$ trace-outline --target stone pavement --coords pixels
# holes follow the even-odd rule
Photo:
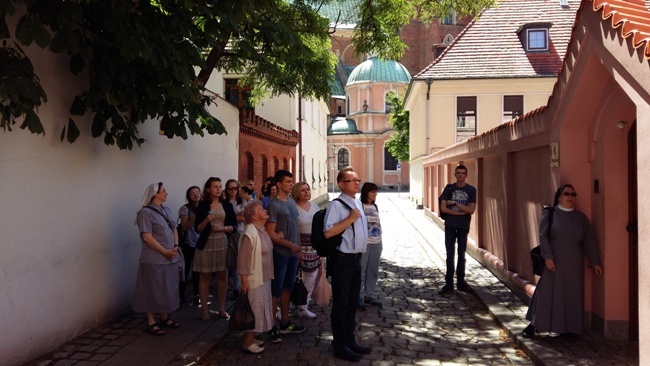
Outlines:
[[[527,308],[523,302],[485,268],[468,256],[467,279],[474,293],[457,292],[443,296],[436,293],[444,282],[444,232],[403,196],[392,193],[380,193],[378,199],[384,233],[384,248],[377,293],[384,305],[383,309],[373,308],[358,313],[358,336],[361,342],[373,346],[373,351],[358,364],[387,365],[415,364],[427,365],[638,365],[638,343],[608,341],[591,334],[572,340],[555,337],[540,337],[530,340],[521,338],[519,334],[526,324],[524,317]],[[152,337],[144,332],[146,322],[143,315],[130,313],[90,331],[28,365],[259,365],[339,365],[348,363],[332,357],[328,306],[314,306],[312,310],[319,316],[312,320],[293,318],[307,327],[307,332],[297,335],[283,335],[283,343],[277,344],[265,343],[265,352],[257,356],[242,353],[239,334],[227,331],[227,321],[201,322],[197,307],[183,307],[171,317],[182,323],[182,328],[169,330],[164,337]]]

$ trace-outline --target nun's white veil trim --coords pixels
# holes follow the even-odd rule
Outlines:
[[[153,183],[155,184],[150,184],[147,188],[143,197],[142,200],[139,205],[136,214],[136,219],[134,223],[136,226],[137,224],[137,217],[142,208],[150,203],[155,194],[157,194],[160,187],[159,188],[159,183]]]

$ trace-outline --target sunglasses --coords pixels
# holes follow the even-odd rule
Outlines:
[[[228,187],[227,190],[236,190],[239,188],[237,187]]]
[[[344,180],[341,182],[348,183],[352,182],[359,183],[362,181],[358,179],[353,179],[351,180]]]
[[[565,196],[569,197],[567,196],[576,197],[577,195],[577,193],[565,192],[564,192],[561,194]]]

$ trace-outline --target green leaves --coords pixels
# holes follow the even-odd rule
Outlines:
[[[64,130],[63,128],[61,132],[60,139],[62,142],[67,136],[67,140],[70,144],[71,143],[75,142],[78,137],[80,136],[80,132],[76,125],[76,123],[70,118],[69,117],[67,124],[67,129],[64,125]]]
[[[130,149],[145,142],[139,135],[138,125],[150,121],[160,123],[166,137],[187,139],[190,135],[223,134],[227,132],[218,118],[207,113],[211,103],[204,86],[215,69],[244,75],[242,82],[251,87],[253,99],[281,95],[300,95],[304,98],[329,98],[328,81],[332,78],[337,59],[331,51],[329,21],[316,10],[319,6],[340,0],[161,0],[143,1],[121,0],[14,0],[0,2],[0,39],[6,39],[0,48],[0,128],[10,131],[16,123],[34,133],[45,133],[36,110],[47,99],[30,62],[18,45],[36,44],[66,58],[71,75],[81,75],[88,80],[87,88],[75,96],[69,108],[70,116],[92,116],[91,135],[121,149]],[[416,15],[416,10],[423,14],[434,14],[437,9],[475,12],[493,0],[357,0],[360,18],[353,40],[359,52],[378,52],[383,58],[398,58],[406,48],[399,36],[400,27]],[[70,117],[61,132],[61,141],[75,142],[84,128]],[[14,3],[25,3],[26,14],[15,15]],[[15,22],[17,27],[12,33],[7,25]],[[15,39],[7,41],[13,32]],[[13,16],[21,18],[6,21]]]
[[[16,29],[16,38],[25,45],[30,45],[34,40],[41,47],[45,47],[49,46],[51,39],[50,33],[45,27],[41,19],[37,15],[28,13],[19,19]]]
[[[409,112],[405,110],[403,105],[404,101],[404,91],[403,91],[399,93],[391,92],[387,94],[388,103],[391,105],[392,109],[389,120],[395,132],[386,143],[386,147],[392,155],[400,161],[410,161],[409,144],[410,125],[409,120]]]
[[[11,131],[13,125],[23,120],[19,127],[36,134],[44,134],[44,129],[38,116],[35,111],[43,102],[47,101],[45,93],[41,87],[39,79],[34,73],[33,66],[21,48],[16,44],[9,44],[5,41],[0,49],[0,65],[2,65],[0,76],[0,100],[4,102],[0,106],[0,127],[5,131]]]

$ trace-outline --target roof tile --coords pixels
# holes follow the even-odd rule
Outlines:
[[[620,29],[621,36],[624,38],[631,38],[633,47],[642,50],[646,59],[650,59],[650,13],[648,7],[648,2],[636,0],[611,0],[607,1],[603,0],[585,0],[593,2],[593,11],[601,11],[601,15],[603,20],[611,19],[611,25],[613,29]]]
[[[505,78],[556,76],[561,69],[563,60],[571,34],[576,12],[580,4],[580,0],[569,0],[569,7],[561,7],[557,0],[501,0],[495,8],[486,9],[471,23],[463,31],[438,59],[414,77],[416,78],[455,79]],[[517,31],[523,26],[530,23],[552,23],[549,30],[550,44],[550,52],[526,53]]]

